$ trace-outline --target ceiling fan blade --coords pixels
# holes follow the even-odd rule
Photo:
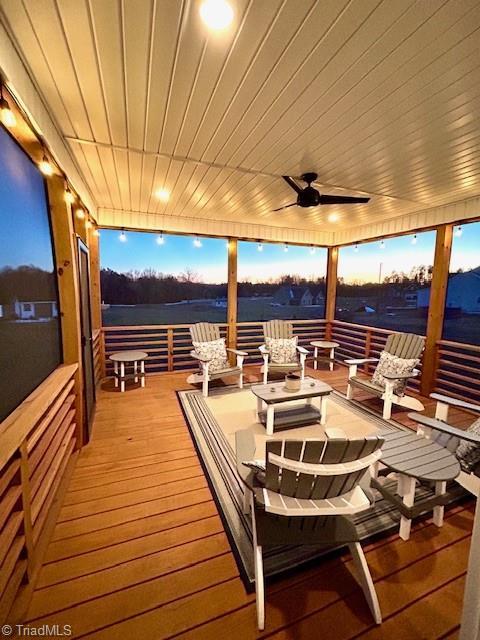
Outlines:
[[[288,205],[283,206],[273,210],[271,211],[275,212],[280,211],[280,210],[294,206],[297,206],[297,204],[296,202]]]
[[[300,193],[302,190],[296,183],[292,177],[288,176],[282,176],[283,178],[291,188],[292,188],[298,193]]]
[[[346,204],[365,203],[369,202],[370,198],[368,197],[338,196],[332,195],[324,195],[320,195],[319,203],[320,205],[337,204]]]

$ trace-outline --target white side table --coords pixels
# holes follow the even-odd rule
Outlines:
[[[115,387],[118,387],[120,382],[120,391],[125,392],[125,383],[128,378],[133,378],[135,383],[138,383],[138,379],[140,378],[141,387],[145,387],[145,360],[148,356],[147,352],[131,350],[133,351],[124,351],[111,354],[109,358],[114,364],[114,369]],[[133,373],[129,375],[126,375],[125,370],[126,365],[131,364],[133,363]],[[138,367],[140,361],[140,372]]]
[[[314,347],[314,369],[317,370],[318,368],[318,360],[322,359],[329,362],[329,367],[330,371],[333,371],[334,365],[334,356],[335,348],[339,347],[339,343],[331,341],[324,340],[310,341],[310,345]],[[325,350],[329,350],[329,357],[319,357],[318,353],[320,349]]]

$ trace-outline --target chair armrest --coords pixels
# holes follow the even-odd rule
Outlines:
[[[269,354],[269,350],[267,348],[265,344],[263,344],[259,346],[259,349],[262,354],[263,355],[267,355]]]
[[[410,373],[400,374],[396,375],[392,374],[382,374],[383,378],[390,380],[406,380],[410,378],[416,377],[419,375],[420,371],[416,369],[415,369]]]
[[[327,439],[348,439],[348,437],[344,430],[340,428],[335,428],[331,427],[333,428],[327,428],[325,429],[325,433],[327,437]]]
[[[429,397],[442,403],[462,409],[470,410],[480,414],[480,405],[478,405],[458,399],[443,395],[443,394],[432,393]]]
[[[235,349],[230,348],[226,348],[226,351],[237,355],[247,357],[248,355],[249,354],[245,351],[243,351]]]
[[[428,428],[436,430],[451,436],[453,436],[471,443],[480,445],[480,436],[473,433],[464,431],[434,418],[431,418],[418,413],[409,413],[408,417],[419,424]]]
[[[299,353],[304,354],[309,354],[309,351],[305,348],[301,346],[297,345],[296,348]]]
[[[199,355],[194,351],[191,351],[190,354],[191,357],[201,362],[207,363],[211,361],[214,358],[206,358]]]
[[[350,365],[358,365],[371,362],[377,362],[380,360],[377,358],[366,358],[362,359],[349,359],[344,361],[345,364]]]
[[[235,445],[236,463],[237,469],[244,483],[251,488],[253,485],[253,480],[255,476],[254,472],[248,467],[242,464],[242,461],[254,459],[256,448],[254,434],[250,429],[243,429],[245,430],[240,430],[235,433]]]

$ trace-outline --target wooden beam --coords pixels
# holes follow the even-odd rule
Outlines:
[[[437,230],[432,278],[428,314],[426,337],[426,345],[423,360],[422,376],[420,389],[423,396],[427,396],[433,391],[437,366],[437,343],[442,336],[450,263],[453,233],[453,225],[441,225]]]
[[[76,375],[76,422],[77,426],[76,439],[77,447],[81,447],[83,443],[83,384],[80,307],[77,254],[75,236],[70,205],[64,201],[64,181],[62,177],[54,175],[47,180],[53,235],[55,248],[56,266],[58,282],[64,364],[78,364],[78,369]]]
[[[88,232],[88,240],[90,268],[90,302],[92,326],[92,333],[98,330],[102,331],[101,293],[100,268],[99,245],[99,236],[95,234],[96,229],[93,225]],[[106,376],[105,367],[105,345],[103,331],[99,337],[100,343],[101,371],[100,375],[102,379]]]
[[[236,239],[230,238],[228,242],[228,275],[227,298],[227,346],[235,350],[237,339],[237,307],[238,303],[237,298],[237,289],[238,243]],[[233,363],[233,353],[230,358]]]
[[[330,247],[328,250],[326,287],[325,318],[327,320],[326,331],[326,338],[330,340],[331,334],[331,324],[335,318],[336,299],[337,281],[338,253],[338,247]]]

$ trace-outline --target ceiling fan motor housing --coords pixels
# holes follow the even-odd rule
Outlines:
[[[310,207],[317,206],[320,202],[320,195],[318,191],[313,187],[309,185],[302,190],[298,195],[297,200],[297,205],[304,207]]]

